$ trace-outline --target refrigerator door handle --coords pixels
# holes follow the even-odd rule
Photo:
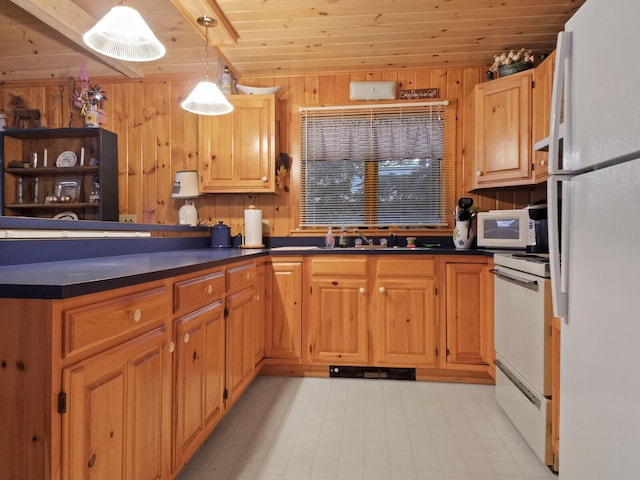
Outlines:
[[[554,316],[564,318],[566,323],[568,316],[568,265],[569,261],[568,240],[570,233],[568,226],[569,219],[568,202],[562,202],[562,211],[560,212],[560,203],[559,188],[560,184],[571,179],[569,175],[553,175],[548,178],[547,184],[548,219],[549,231],[548,236],[552,299]],[[562,238],[559,237],[562,231]]]
[[[558,174],[571,173],[562,169],[560,163],[561,156],[560,141],[562,138],[564,142],[564,151],[568,149],[570,130],[570,107],[569,102],[570,96],[567,90],[570,83],[567,79],[571,52],[572,38],[571,32],[559,32],[556,51],[556,60],[553,80],[550,116],[549,151],[549,164],[548,168],[551,175]],[[564,101],[564,122],[561,122]]]

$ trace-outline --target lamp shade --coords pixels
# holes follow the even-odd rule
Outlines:
[[[177,171],[173,187],[172,198],[193,198],[199,196],[198,183],[198,174],[196,170],[190,170],[186,171]]]
[[[166,49],[156,37],[137,10],[129,6],[120,5],[113,8],[92,28],[83,35],[84,42],[92,49],[104,55],[121,60],[139,62],[155,60],[165,55]]]
[[[189,95],[180,105],[183,109],[196,114],[209,116],[226,114],[233,111],[233,107],[214,82],[203,81],[198,83],[194,89]]]

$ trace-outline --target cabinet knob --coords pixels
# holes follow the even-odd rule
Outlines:
[[[546,162],[545,160],[541,160],[539,163],[540,166],[545,166]]]
[[[268,181],[268,177],[267,176],[263,176],[262,179],[263,182],[267,182]]]
[[[480,170],[476,171],[476,176],[482,176],[482,171],[478,171]]]
[[[256,301],[260,301],[260,295],[258,294],[256,294],[255,299]]]
[[[141,310],[139,309],[137,309],[129,313],[129,318],[135,322],[139,322],[141,320],[142,314]]]
[[[366,293],[366,289],[363,287],[362,286],[359,290],[360,295],[361,294],[365,294]]]
[[[213,289],[212,285],[208,284],[206,288],[206,292],[207,294],[211,294],[213,290]]]
[[[385,287],[381,286],[380,288],[379,286],[379,293],[380,293],[384,294],[386,291]]]
[[[175,351],[175,343],[173,341],[168,344],[168,348],[167,346],[169,352],[172,353]]]
[[[183,341],[184,343],[188,343],[190,338],[190,336],[188,332],[183,335]]]

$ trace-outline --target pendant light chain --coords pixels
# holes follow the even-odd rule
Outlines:
[[[198,24],[205,27],[205,66],[206,70],[205,72],[207,81],[209,77],[209,65],[208,56],[209,40],[209,36],[208,32],[209,28],[217,25],[217,21],[213,18],[208,16],[202,16],[197,19]]]

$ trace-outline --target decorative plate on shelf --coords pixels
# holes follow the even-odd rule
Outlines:
[[[53,219],[70,220],[78,220],[78,217],[76,213],[70,211],[66,211],[58,214],[53,217]]]
[[[72,167],[76,165],[77,161],[77,157],[75,153],[71,151],[65,151],[58,156],[56,162],[56,167]]]

